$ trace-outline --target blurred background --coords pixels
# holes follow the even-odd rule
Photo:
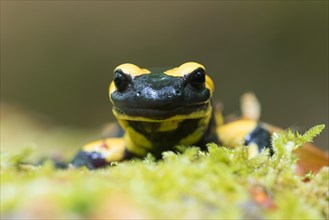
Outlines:
[[[100,137],[102,129],[107,122],[113,121],[107,90],[114,68],[121,63],[131,62],[142,67],[155,67],[178,66],[187,61],[196,61],[206,66],[208,73],[214,78],[216,86],[215,99],[224,103],[225,114],[239,112],[239,98],[244,92],[253,91],[262,103],[262,120],[286,128],[291,127],[303,131],[314,125],[322,123],[328,125],[328,2],[324,1],[163,1],[156,2],[146,1],[1,1],[1,149],[11,149],[32,144],[41,150],[50,149],[55,152],[63,148],[76,149],[86,142]],[[328,147],[328,128],[314,142],[324,149]]]

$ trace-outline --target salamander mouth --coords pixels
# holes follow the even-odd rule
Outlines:
[[[150,121],[160,121],[176,119],[188,119],[199,118],[203,117],[208,114],[211,107],[209,102],[205,103],[192,105],[181,106],[175,107],[168,108],[170,107],[154,108],[148,108],[132,106],[114,106],[113,111],[114,115],[118,118],[127,120]]]

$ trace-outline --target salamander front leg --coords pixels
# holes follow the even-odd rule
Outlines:
[[[89,169],[94,169],[98,168],[105,167],[111,164],[111,162],[121,161],[130,158],[131,154],[126,150],[123,138],[108,138],[89,143],[82,147],[82,148],[76,155],[72,161],[72,165],[75,167],[80,167],[85,166]]]

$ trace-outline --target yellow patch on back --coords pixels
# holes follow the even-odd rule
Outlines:
[[[225,146],[230,147],[234,147],[243,145],[245,141],[245,137],[256,128],[257,124],[257,121],[251,120],[239,120],[224,125],[217,128],[217,132],[221,141],[221,143]]]

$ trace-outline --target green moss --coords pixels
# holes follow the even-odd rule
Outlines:
[[[297,158],[291,152],[304,143],[310,141],[325,128],[321,125],[311,129],[303,135],[289,131],[280,133],[274,136],[273,143],[275,154],[270,157],[267,149],[252,159],[248,159],[248,153],[245,147],[230,149],[212,144],[208,144],[208,153],[200,151],[195,147],[178,147],[178,153],[170,152],[163,152],[163,160],[155,161],[151,154],[143,160],[135,160],[119,163],[114,166],[94,171],[83,169],[56,170],[50,161],[39,167],[18,165],[24,160],[25,151],[15,155],[1,154],[1,214],[3,218],[90,218],[95,219],[124,218],[163,218],[189,218],[241,219],[246,218],[275,219],[324,219],[328,218],[328,187],[329,169],[325,168],[315,175],[309,174],[310,182],[304,182],[302,177],[295,175],[295,169]]]

